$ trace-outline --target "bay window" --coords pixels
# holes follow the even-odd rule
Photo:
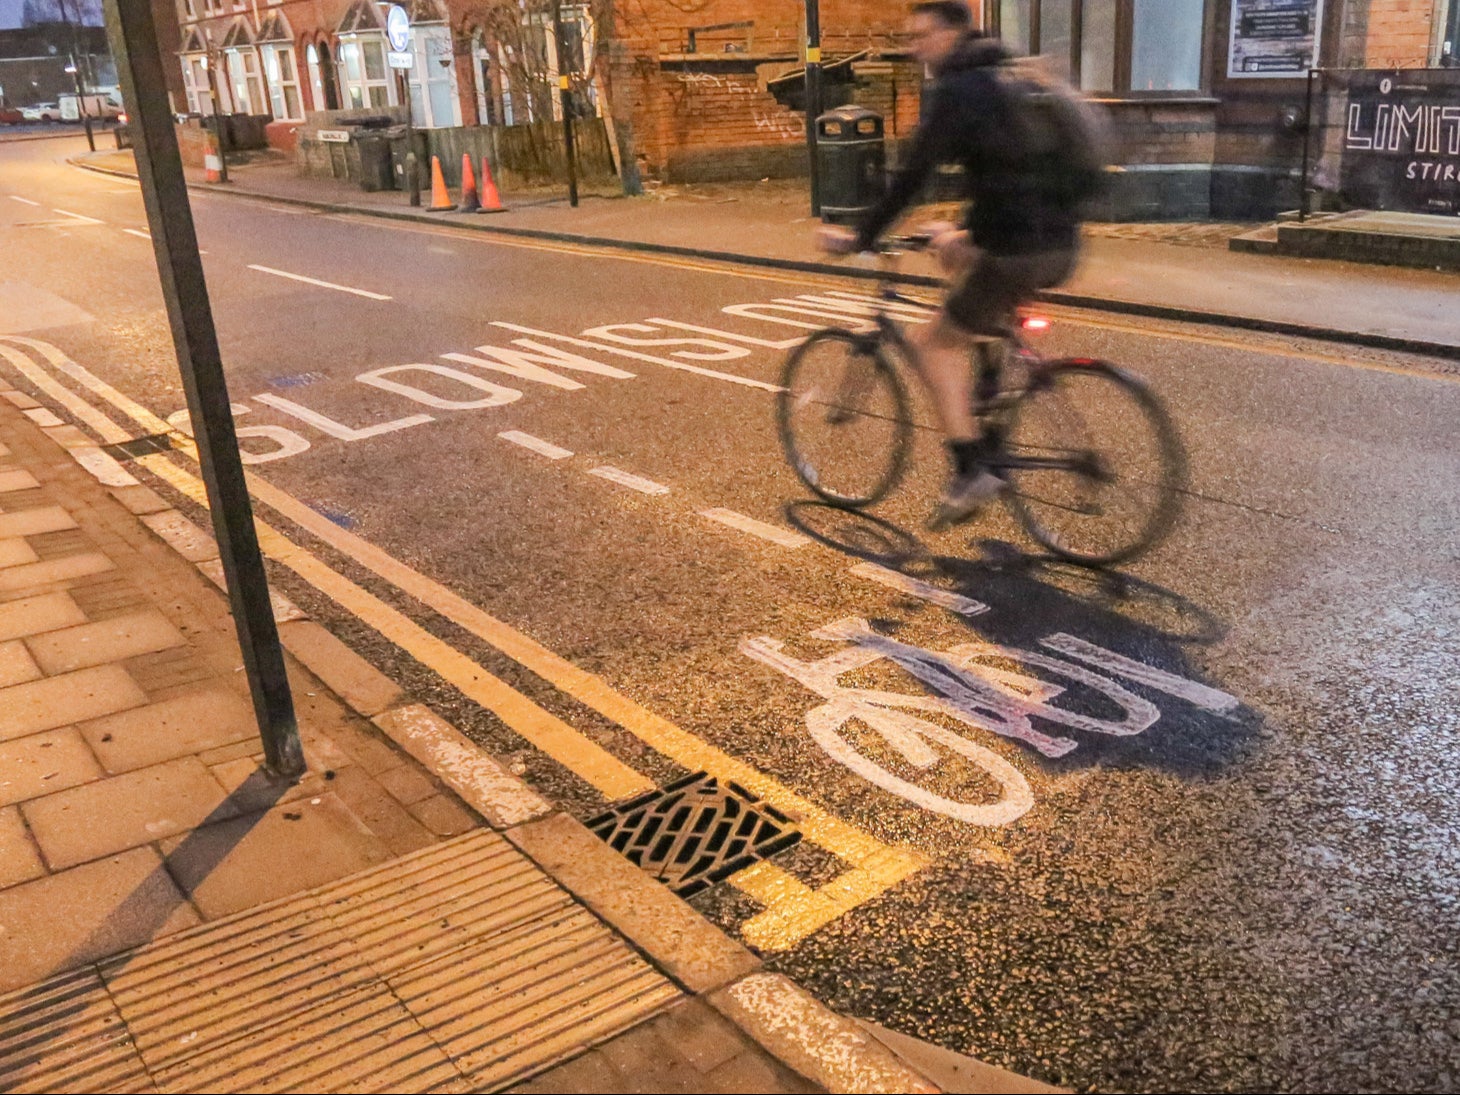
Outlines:
[[[386,64],[386,42],[383,34],[360,34],[341,37],[341,81],[345,108],[350,109],[379,108],[395,105],[394,83],[393,74]]]
[[[1055,70],[1086,92],[1098,94],[1192,93],[1203,87],[1203,44],[1206,28],[1206,0],[998,0],[989,6],[994,30],[1014,51],[1046,57]]]

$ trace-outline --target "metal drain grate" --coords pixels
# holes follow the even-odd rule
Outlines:
[[[629,860],[655,876],[681,897],[688,897],[755,862],[767,858],[796,844],[802,838],[789,817],[731,781],[722,784],[702,771],[649,793],[588,821],[588,828]]]
[[[161,433],[103,446],[101,450],[121,461],[133,460],[142,456],[172,451],[174,447],[169,434]]]

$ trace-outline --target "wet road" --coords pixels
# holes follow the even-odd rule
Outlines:
[[[941,470],[935,439],[921,431],[911,479],[868,519],[810,504],[781,458],[770,417],[783,346],[852,306],[866,285],[326,216],[207,195],[194,202],[231,388],[255,472],[328,519],[583,670],[688,737],[676,740],[647,718],[620,717],[406,588],[371,573],[345,539],[308,533],[264,511],[320,557],[561,719],[611,761],[659,785],[701,767],[743,763],[808,808],[806,841],[775,858],[777,885],[850,894],[834,916],[767,920],[774,886],[746,871],[692,901],[833,1006],[1056,1084],[1107,1089],[1447,1090],[1460,1079],[1456,718],[1460,386],[1439,363],[1088,313],[1057,314],[1045,348],[1113,358],[1145,374],[1174,408],[1191,453],[1191,493],[1183,523],[1158,551],[1111,579],[1044,562],[1002,511],[960,531],[930,536],[921,527]],[[136,187],[58,163],[71,141],[0,146],[0,345],[41,353],[7,335],[44,342],[165,419],[183,406]],[[397,679],[584,819],[614,799],[608,765],[550,756],[362,620],[280,568],[279,586]],[[890,712],[917,723],[911,738],[870,728]],[[892,589],[888,569],[924,584]],[[1,357],[7,379],[37,392]]]

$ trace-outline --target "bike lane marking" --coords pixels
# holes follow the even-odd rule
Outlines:
[[[850,573],[924,600],[964,616],[974,616],[990,611],[989,606],[984,603],[951,591],[941,589],[926,582],[878,565],[865,562],[851,567]]]
[[[800,548],[812,543],[809,537],[756,519],[732,510],[720,508],[699,511],[701,516],[767,541],[792,550]]]
[[[925,867],[930,860],[912,847],[886,844],[833,815],[770,776],[724,752],[623,695],[598,676],[580,668],[426,576],[337,525],[286,492],[248,472],[248,484],[253,497],[406,594],[460,626],[570,696],[610,719],[680,766],[733,781],[796,817],[803,835],[851,866],[829,882],[815,889],[770,862],[726,879],[765,906],[738,929],[747,942],[766,951],[786,948]],[[653,783],[394,608],[336,572],[278,530],[256,518],[262,550],[443,677],[544,752],[611,798],[625,798],[653,787]],[[109,403],[150,433],[170,433],[176,452],[196,461],[196,449],[185,435],[48,344],[12,339],[42,350],[56,368]],[[202,481],[160,452],[136,461],[200,505],[207,506]],[[66,389],[37,366],[23,373],[58,401]],[[107,431],[127,436],[112,422]]]
[[[572,457],[574,452],[517,429],[497,433],[499,438],[553,460],[560,460]]]
[[[670,488],[657,482],[628,472],[610,465],[601,465],[588,470],[587,474],[592,475],[642,493],[650,495],[662,495],[670,493]]]

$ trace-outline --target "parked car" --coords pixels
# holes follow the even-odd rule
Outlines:
[[[11,107],[0,107],[0,124],[18,124],[24,121],[24,115],[20,109]]]
[[[52,122],[61,120],[61,112],[58,102],[48,102],[22,108],[21,112],[25,120],[32,121]]]

